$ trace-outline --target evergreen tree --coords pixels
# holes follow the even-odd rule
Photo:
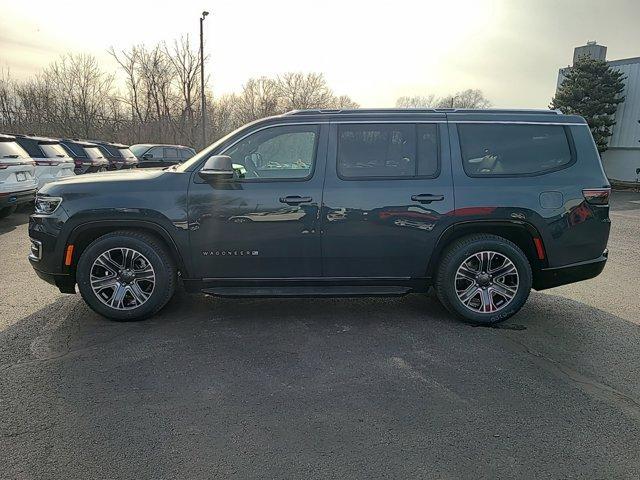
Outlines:
[[[551,103],[550,108],[559,110],[566,114],[575,114],[583,116],[588,123],[600,154],[606,150],[608,141],[612,133],[612,128],[615,123],[615,114],[618,104],[624,101],[624,96],[621,95],[624,90],[624,75],[607,65],[605,61],[586,58],[581,58],[566,72],[566,76]]]

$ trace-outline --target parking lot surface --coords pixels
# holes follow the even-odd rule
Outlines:
[[[610,259],[602,275],[587,282],[533,293],[523,310],[500,328],[472,327],[452,319],[431,295],[411,295],[399,298],[327,299],[222,299],[179,293],[158,316],[139,323],[113,323],[94,314],[78,296],[62,295],[35,276],[28,263],[27,215],[0,220],[0,478],[454,478],[639,478],[640,469],[640,193],[616,192],[613,199]]]

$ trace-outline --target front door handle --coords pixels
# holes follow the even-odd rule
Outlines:
[[[295,196],[290,196],[282,197],[278,200],[282,203],[284,203],[290,205],[295,205],[303,203],[308,203],[312,202],[312,198],[308,196],[301,196],[293,195]]]
[[[416,202],[423,203],[430,203],[434,201],[443,201],[444,199],[444,195],[424,194],[416,194],[418,195],[413,195],[411,196],[411,200]]]

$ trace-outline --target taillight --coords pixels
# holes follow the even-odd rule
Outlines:
[[[582,190],[584,198],[589,204],[598,205],[608,205],[611,189],[609,188],[595,188],[593,189],[584,189]]]

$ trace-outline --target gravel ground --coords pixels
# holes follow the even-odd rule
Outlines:
[[[474,328],[451,319],[431,296],[415,295],[390,299],[265,299],[231,300],[179,293],[162,313],[146,322],[124,324],[106,321],[89,310],[78,297],[62,295],[34,275],[27,261],[26,215],[16,215],[0,222],[0,254],[2,297],[0,301],[0,478],[186,478],[640,478],[640,252],[640,193],[616,192],[613,201],[610,260],[603,274],[590,281],[532,294],[528,304],[502,328]]]

